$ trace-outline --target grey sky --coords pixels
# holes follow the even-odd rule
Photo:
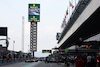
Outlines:
[[[37,41],[38,39],[37,51],[36,56],[39,56],[40,53],[40,56],[45,56],[48,54],[42,54],[42,49],[51,49],[55,47],[56,45],[57,47],[56,34],[57,32],[61,32],[61,25],[66,14],[67,9],[69,4],[69,0],[4,0],[0,0],[0,27],[8,27],[8,36],[10,39],[10,43],[8,48],[9,50],[13,50],[13,40],[15,40],[14,49],[16,51],[17,51],[21,50],[22,38],[22,16],[26,17],[25,18],[24,22],[25,26],[25,30],[24,35],[25,35],[24,39],[25,37],[24,46],[24,52],[28,52],[29,48],[28,45],[30,45],[30,22],[28,22],[28,4],[31,3],[39,3],[40,5],[40,22],[38,22],[38,28],[36,29],[38,29],[37,33],[38,31],[37,37],[38,35],[37,39],[38,37]],[[75,5],[75,0],[73,0],[73,2],[74,7]],[[76,0],[77,3],[78,0]],[[72,10],[71,7],[70,10]],[[68,21],[68,16],[67,19]],[[71,2],[72,0],[70,0]]]

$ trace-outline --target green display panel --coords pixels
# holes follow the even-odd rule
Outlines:
[[[28,17],[28,21],[31,22],[40,22],[40,4],[29,4]]]

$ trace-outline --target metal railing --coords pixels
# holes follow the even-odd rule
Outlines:
[[[62,40],[65,35],[70,29],[75,22],[84,10],[91,1],[92,0],[80,0],[74,10],[66,26],[61,34],[60,39],[59,37],[58,43]]]

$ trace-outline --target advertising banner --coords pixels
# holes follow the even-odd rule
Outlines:
[[[59,40],[60,36],[61,33],[57,33],[56,38],[56,40]]]
[[[31,22],[39,22],[40,20],[40,4],[29,4],[28,17],[28,21]]]
[[[51,50],[42,50],[42,53],[51,53]]]

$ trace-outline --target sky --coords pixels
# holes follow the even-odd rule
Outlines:
[[[24,52],[29,52],[30,46],[30,22],[28,22],[28,4],[32,3],[35,4],[33,3],[38,4],[40,4],[40,22],[37,22],[37,27],[38,25],[37,30],[37,52],[35,52],[35,56],[40,57],[44,57],[48,55],[49,55],[49,53],[45,53],[47,54],[42,53],[42,50],[50,50],[55,47],[59,45],[57,43],[56,36],[57,32],[60,32],[61,34],[62,28],[61,30],[61,25],[63,22],[63,20],[65,17],[67,9],[69,9],[69,0],[0,0],[0,27],[8,27],[8,29],[9,45],[8,50],[13,50],[13,44],[14,46],[14,51],[21,51],[22,49],[22,44],[21,46],[22,42],[22,17],[23,15],[25,19],[24,20]],[[70,13],[67,17],[66,21],[68,21],[69,17],[71,14],[71,12],[75,9],[71,9],[70,7]],[[74,6],[75,6],[75,0],[70,0]],[[0,39],[5,38],[5,37],[0,36]],[[79,0],[76,0],[76,5],[78,1]],[[15,41],[15,43],[12,42]]]

